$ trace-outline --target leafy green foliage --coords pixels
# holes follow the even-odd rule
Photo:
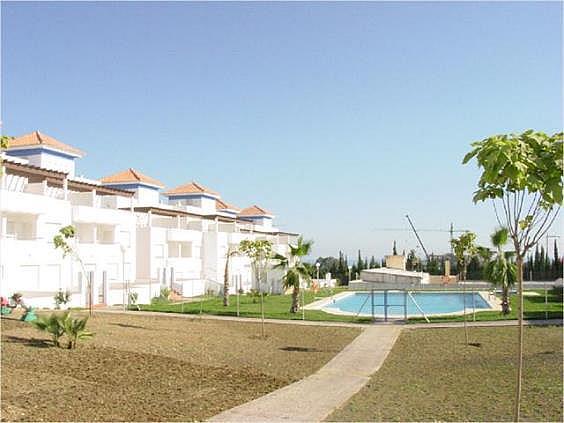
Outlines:
[[[72,317],[70,311],[63,313],[53,313],[48,316],[41,317],[31,322],[34,327],[51,335],[54,346],[61,347],[60,339],[64,335],[68,338],[67,349],[75,349],[78,341],[92,337],[94,334],[86,330],[87,317],[81,319]]]
[[[69,303],[71,298],[71,294],[69,290],[63,291],[64,290],[60,290],[55,294],[54,298],[55,306],[56,309],[60,309],[61,304],[65,304]]]
[[[282,280],[285,289],[293,288],[292,297],[293,299],[290,311],[292,313],[296,313],[298,309],[298,297],[301,281],[305,281],[309,284],[311,281],[311,274],[308,268],[301,260],[303,257],[309,255],[314,241],[304,241],[303,237],[299,237],[297,245],[289,245],[290,251],[290,256],[286,257],[279,254],[274,255],[274,259],[279,262],[273,268],[285,269],[286,272]]]
[[[512,261],[512,254],[503,251],[503,247],[508,241],[508,230],[504,227],[494,232],[491,236],[492,243],[497,250],[496,256],[493,260],[489,260],[485,267],[484,274],[485,279],[497,286],[502,287],[502,312],[506,315],[510,313],[509,300],[509,289],[515,284],[517,271],[516,266]]]
[[[160,292],[159,296],[156,296],[151,299],[151,303],[154,304],[158,304],[169,303],[170,301],[170,296],[172,292],[171,289],[170,289],[166,287],[162,287],[160,291]]]
[[[60,347],[60,339],[64,334],[65,332],[63,323],[64,315],[53,313],[49,316],[40,317],[30,323],[39,330],[46,332],[51,335],[54,346]],[[64,313],[68,315],[68,312]]]
[[[466,271],[469,259],[477,253],[477,247],[475,243],[476,238],[476,234],[472,232],[465,232],[457,238],[451,240],[453,250],[458,262],[458,266],[461,270],[460,274],[461,276],[461,280],[466,280]]]
[[[468,163],[471,159],[476,158],[478,165],[484,169],[479,181],[474,197],[475,202],[491,198],[501,198],[506,191],[513,192],[526,190],[530,193],[540,193],[545,207],[555,204],[561,204],[563,200],[562,174],[564,170],[562,150],[563,146],[563,133],[557,133],[550,136],[542,132],[528,130],[520,134],[496,135],[472,144],[473,149],[464,157],[463,164]]]
[[[247,294],[247,296],[251,298],[253,303],[256,303],[258,299],[262,296],[264,298],[268,296],[268,293],[266,292],[262,292],[262,294],[259,290],[255,289],[251,289]]]
[[[76,348],[78,341],[90,338],[95,334],[86,330],[86,325],[89,317],[79,318],[72,318],[70,313],[66,313],[63,317],[62,322],[63,329],[65,334],[68,339],[68,343],[67,348],[72,349]]]

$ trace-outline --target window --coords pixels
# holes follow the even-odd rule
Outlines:
[[[120,231],[119,234],[119,241],[120,245],[122,245],[126,247],[130,247],[131,245],[131,233],[128,231]]]
[[[39,290],[39,266],[35,265],[24,265],[19,267],[20,284],[22,291],[29,290]]]
[[[158,244],[153,246],[154,252],[154,257],[159,258],[163,258],[164,256],[164,245],[163,245]]]
[[[61,266],[58,264],[51,265],[46,265],[43,272],[41,276],[41,288],[47,291],[59,288],[61,288]]]

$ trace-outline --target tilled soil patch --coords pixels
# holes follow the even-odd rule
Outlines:
[[[89,321],[88,328],[97,333],[93,340],[81,343],[76,351],[53,347],[46,336],[25,323],[2,319],[2,421],[170,421],[202,420],[275,390],[317,370],[357,335],[359,331],[350,329],[285,327],[270,325],[267,339],[254,339],[257,325],[226,322],[193,322],[188,320],[147,318],[140,316],[98,316]]]

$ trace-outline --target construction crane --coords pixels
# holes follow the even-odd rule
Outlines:
[[[449,229],[422,229],[416,230],[408,214],[405,215],[411,227],[412,228],[376,228],[373,230],[380,231],[391,231],[395,232],[400,231],[405,231],[414,232],[419,244],[422,248],[428,260],[430,260],[430,256],[425,248],[421,239],[418,232],[442,232],[450,234],[450,241],[452,241],[455,233],[464,233],[469,231],[466,229],[455,229],[452,222]],[[452,253],[452,245],[451,243],[451,255]]]

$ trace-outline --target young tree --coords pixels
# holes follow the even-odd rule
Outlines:
[[[237,249],[232,247],[228,247],[226,254],[226,259],[224,273],[223,299],[223,306],[229,306],[229,277],[230,279],[229,266],[231,257],[236,255],[239,253]]]
[[[53,241],[55,249],[60,249],[63,253],[63,258],[69,255],[76,261],[79,263],[83,274],[87,282],[89,313],[92,317],[92,304],[93,300],[92,296],[92,283],[77,249],[76,244],[72,241],[75,237],[76,232],[75,229],[72,225],[69,225],[60,229],[58,234],[54,236]]]
[[[299,306],[298,302],[299,300],[300,285],[302,281],[311,282],[311,277],[310,272],[305,263],[301,262],[302,258],[309,255],[313,242],[311,241],[304,241],[302,237],[299,236],[297,246],[289,245],[290,251],[289,257],[277,254],[273,257],[278,263],[273,267],[286,270],[283,280],[284,287],[287,289],[292,287],[292,301],[290,309],[290,313],[297,313]]]
[[[9,147],[9,142],[13,137],[8,136],[4,135],[0,135],[0,176],[2,176],[2,167],[1,167],[3,159],[2,155],[3,151]]]
[[[502,313],[506,315],[510,313],[509,296],[509,288],[514,285],[516,280],[516,265],[511,261],[514,254],[513,252],[507,252],[503,251],[503,247],[508,241],[509,234],[507,228],[502,228],[491,234],[491,241],[497,252],[495,258],[487,263],[484,272],[485,279],[495,285],[502,287]]]
[[[459,270],[459,280],[466,281],[467,264],[470,258],[477,253],[477,247],[475,243],[476,235],[472,232],[465,232],[455,239],[452,239],[451,242],[455,256],[457,260],[457,266]],[[463,316],[466,344],[469,345],[469,340],[467,324],[466,307],[466,283],[463,287],[464,315]]]
[[[523,261],[527,254],[548,231],[557,215],[563,200],[563,133],[550,135],[532,130],[528,130],[520,134],[496,135],[472,144],[473,149],[463,158],[463,165],[475,158],[482,171],[473,200],[477,202],[491,200],[493,204],[496,218],[500,226],[507,227],[516,255],[518,295],[519,335],[516,394],[514,414],[514,421],[520,421],[520,411],[523,359]]]
[[[239,247],[239,251],[250,259],[252,268],[253,269],[258,286],[260,297],[261,321],[261,332],[263,337],[265,336],[264,319],[264,297],[262,289],[262,278],[266,272],[269,261],[272,255],[272,243],[268,240],[262,240],[241,240]]]

